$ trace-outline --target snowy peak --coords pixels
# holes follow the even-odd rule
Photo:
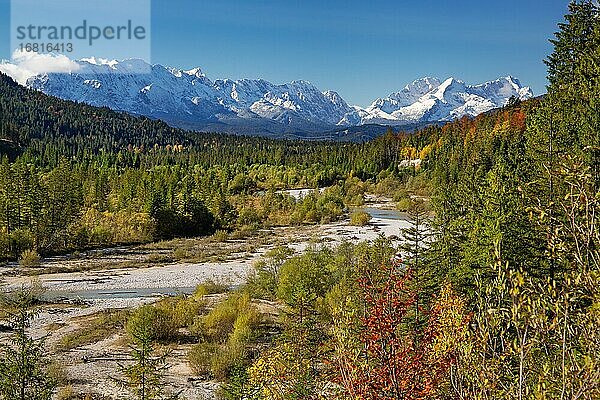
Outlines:
[[[298,80],[279,85],[260,79],[220,80],[210,81],[199,67],[188,70],[149,64],[137,59],[119,61],[90,58],[77,61],[79,67],[76,73],[53,73],[35,76],[26,81],[28,86],[58,97],[165,120],[174,125],[195,128],[221,122],[243,124],[244,120],[252,120],[253,124],[262,119],[286,125],[293,125],[294,129],[320,130],[333,128],[351,109],[338,93],[331,91],[323,92],[308,81]]]
[[[106,65],[113,69],[119,62],[116,60],[110,60],[99,58],[93,57],[89,57],[91,58],[84,58],[80,60],[83,62],[87,62],[88,64],[95,65]]]
[[[523,99],[532,97],[533,94],[530,88],[522,86],[519,80],[511,76],[506,76],[493,81],[487,82],[483,84],[473,86],[473,90],[478,91],[479,94],[483,96],[494,96],[503,98],[508,97],[515,96]]]
[[[461,93],[466,91],[466,87],[463,81],[450,77],[440,84],[434,91],[430,92],[432,96],[438,99],[443,102],[447,102],[450,97]]]
[[[323,91],[323,95],[330,101],[334,104],[342,106],[345,108],[349,107],[348,106],[344,99],[338,93],[334,91],[329,90],[324,92]]]
[[[424,78],[418,79],[407,85],[400,91],[390,94],[387,98],[377,99],[366,110],[370,113],[377,114],[381,112],[388,114],[390,114],[402,107],[408,106],[416,102],[419,98],[428,93],[440,85],[440,81],[436,78],[426,77]]]
[[[409,84],[404,87],[402,91],[391,94],[389,97],[398,101],[405,100],[406,105],[412,104],[425,94],[428,93],[440,85],[440,81],[438,78],[424,77],[425,78],[418,79]]]
[[[350,109],[346,102],[335,92],[330,91],[322,92],[315,86],[309,82],[298,80],[288,84],[278,85],[271,85],[270,90],[263,95],[261,99],[253,104],[250,109],[256,114],[268,119],[280,120],[282,115],[292,112],[312,123],[335,126]]]
[[[196,67],[194,68],[189,70],[183,71],[187,75],[199,78],[201,78],[205,77],[200,67]]]
[[[523,87],[517,78],[507,76],[496,80],[476,85],[467,85],[461,80],[451,77],[443,81],[436,78],[422,78],[406,86],[402,91],[392,94],[386,98],[377,99],[366,109],[361,118],[361,124],[372,123],[399,125],[411,123],[418,123],[446,121],[461,117],[465,115],[472,116],[506,105],[512,96],[524,100],[532,97],[533,93],[529,87]]]

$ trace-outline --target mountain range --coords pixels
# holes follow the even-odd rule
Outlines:
[[[418,79],[386,97],[377,99],[368,107],[351,106],[335,91],[322,91],[309,82],[301,80],[283,84],[274,84],[262,79],[225,79],[211,80],[198,68],[184,70],[158,65],[150,65],[141,60],[108,61],[91,58],[77,61],[77,72],[40,74],[27,79],[26,86],[60,98],[163,120],[173,126],[200,131],[269,135],[283,137],[291,135],[314,137],[330,132],[353,132],[370,130],[381,131],[384,126],[407,127],[452,120],[465,115],[472,116],[506,105],[511,96],[523,100],[533,97],[531,89],[522,85],[517,78],[509,76],[477,85],[468,85],[454,77],[443,80],[429,77]]]

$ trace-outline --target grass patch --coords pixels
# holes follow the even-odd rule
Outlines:
[[[57,331],[62,328],[68,325],[65,323],[51,323],[47,325],[46,325],[45,329],[49,332],[53,332]]]
[[[404,212],[408,211],[410,209],[411,205],[411,199],[409,198],[401,198],[396,204],[397,211],[398,210]]]
[[[62,337],[56,348],[61,351],[66,351],[89,344],[96,343],[109,337],[125,328],[129,312],[126,310],[107,310],[93,315],[84,317],[80,327],[74,331],[69,333]]]
[[[226,234],[196,239],[178,240],[163,243],[165,247],[170,247],[172,258],[180,262],[194,263],[217,262],[225,262],[249,255],[254,253],[262,246],[269,243],[272,238],[262,232],[253,231],[251,236],[239,233],[242,231],[237,231],[230,234],[227,240],[221,241]],[[214,244],[219,242],[219,246]]]
[[[175,318],[175,307],[167,307],[167,304],[163,304],[163,308],[156,305],[147,304],[140,307],[133,311],[127,322],[126,331],[132,339],[141,337],[143,335],[148,335],[152,340],[165,343],[175,341],[179,335],[178,327]],[[185,318],[185,315],[181,315],[180,318]],[[183,307],[182,312],[187,311]]]
[[[201,298],[206,295],[219,294],[225,293],[229,291],[231,285],[226,282],[222,281],[206,280],[201,284],[197,286],[194,293],[194,297]]]
[[[160,252],[155,252],[150,254],[149,254],[146,259],[147,262],[152,263],[167,263],[172,262],[173,259],[168,254],[158,253]]]
[[[226,242],[229,238],[229,234],[227,231],[223,230],[217,230],[212,236],[212,240],[215,242],[221,243]]]

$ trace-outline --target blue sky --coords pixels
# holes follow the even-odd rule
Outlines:
[[[478,83],[509,74],[517,77],[539,94],[545,92],[546,70],[543,60],[552,49],[548,42],[567,9],[567,1],[547,0],[459,1],[337,0],[213,0],[152,0],[152,62],[186,68],[200,66],[209,78],[262,78],[278,83],[299,79],[309,80],[322,89],[336,89],[349,103],[365,106],[374,99],[400,89],[407,83],[422,76],[457,77],[469,83]],[[9,59],[10,0],[0,0],[0,58]]]

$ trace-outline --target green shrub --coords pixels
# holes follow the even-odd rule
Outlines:
[[[242,295],[238,293],[234,293],[225,300],[220,303],[205,316],[195,322],[192,331],[205,340],[211,342],[222,343],[226,340],[233,329],[235,321],[240,310],[248,307],[250,300],[249,295]]]
[[[349,197],[351,196],[346,196],[345,201],[346,204],[354,206],[360,206],[364,205],[365,201],[364,196],[360,195],[356,195],[356,196]]]
[[[321,218],[317,210],[313,209],[311,209],[305,212],[304,221],[307,222],[311,223],[315,223],[319,222]]]
[[[233,369],[246,363],[248,343],[254,338],[256,329],[261,322],[261,317],[247,293],[232,293],[215,307],[210,313],[202,317],[198,317],[190,330],[197,333],[202,342],[194,346],[188,354],[190,365],[197,374],[206,376],[210,375],[219,380],[226,380]]]
[[[185,259],[189,257],[189,252],[187,248],[183,247],[177,247],[173,252],[173,258],[179,261]]]
[[[331,269],[334,260],[332,251],[326,248],[322,249],[309,248],[308,251],[301,255],[287,260],[281,267],[277,291],[277,297],[285,302],[289,305],[293,305],[300,299],[315,299],[324,296],[330,288],[333,278]]]
[[[172,297],[164,299],[156,303],[155,307],[163,311],[168,314],[171,321],[178,329],[192,325],[193,321],[200,313],[204,309],[205,305],[204,301],[200,298],[193,296],[187,298],[179,296],[180,297]]]
[[[255,227],[259,226],[262,220],[261,216],[259,214],[255,208],[251,207],[244,207],[239,211],[238,220],[238,224],[241,226],[248,226]]]
[[[396,207],[399,211],[401,211],[405,212],[409,210],[411,206],[412,203],[410,198],[404,198],[397,202]]]
[[[415,176],[410,176],[406,184],[407,189],[416,195],[425,196],[429,195],[429,187],[430,183],[426,177],[426,174],[419,174]]]
[[[127,322],[127,332],[132,337],[140,337],[147,333],[152,340],[161,341],[170,341],[178,337],[178,328],[169,312],[157,307],[150,305],[144,305],[133,312]]]
[[[29,249],[33,248],[34,244],[34,236],[32,232],[28,229],[16,229],[10,233],[8,240],[9,240],[9,247],[13,250],[15,255],[18,255]]]
[[[316,205],[320,215],[320,223],[326,223],[334,221],[338,219],[343,215],[343,211],[345,207],[342,197],[337,187],[333,187],[325,190],[319,197]]]
[[[406,199],[410,199],[410,194],[404,189],[399,189],[395,191],[392,197],[393,201],[395,202],[399,202]]]
[[[193,346],[188,353],[188,361],[191,367],[195,374],[202,376],[206,376],[210,375],[211,371],[211,361],[213,357],[219,349],[219,345],[212,343],[200,343]]]
[[[396,190],[404,185],[401,183],[397,177],[391,176],[387,173],[380,173],[378,177],[378,181],[374,188],[375,193],[381,195],[386,195],[388,196],[393,195]]]
[[[189,330],[194,334],[205,341],[216,343],[224,343],[230,339],[230,335],[235,334],[236,338],[247,337],[246,333],[253,330],[260,322],[260,317],[248,294],[236,292],[231,294],[224,300],[217,304],[207,315],[196,318]]]
[[[279,278],[279,272],[281,267],[286,260],[294,254],[294,250],[286,246],[278,246],[266,253],[264,259],[259,260],[253,265],[254,269],[254,274],[248,280],[247,285],[248,289],[254,298],[258,298],[274,300],[276,296],[277,285]]]
[[[351,214],[350,219],[350,224],[354,226],[364,226],[368,224],[371,219],[371,215],[368,213],[364,211],[356,211]]]
[[[340,187],[327,188],[322,194],[317,191],[312,191],[305,196],[295,204],[294,210],[291,214],[290,220],[290,224],[316,223],[326,223],[337,220],[343,215],[344,203],[340,191]]]
[[[229,373],[234,367],[242,362],[245,356],[245,349],[242,343],[236,343],[220,345],[213,343],[200,343],[193,346],[188,353],[188,361],[193,371],[198,375],[206,377],[212,377],[221,381],[227,379]]]
[[[231,342],[219,347],[212,357],[210,367],[212,375],[217,380],[222,381],[226,380],[234,367],[240,364],[244,361],[246,351],[245,350],[245,343]]]
[[[239,310],[238,315],[234,323],[232,332],[229,338],[229,344],[245,344],[253,339],[255,328],[261,323],[260,315],[254,307],[250,306],[243,310]]]
[[[26,250],[21,253],[21,255],[19,259],[19,264],[21,267],[28,268],[35,268],[40,266],[40,257],[36,250]]]
[[[230,285],[224,282],[220,282],[208,279],[201,284],[197,286],[193,297],[201,297],[206,295],[215,294],[219,294],[224,293],[228,291],[230,287]]]
[[[212,235],[212,239],[217,242],[224,242],[228,240],[229,236],[228,232],[224,230],[218,230]]]
[[[358,177],[351,176],[347,178],[343,184],[343,192],[345,193],[345,197],[346,203],[354,205],[362,205],[364,202],[364,195],[366,191],[367,187],[366,183],[361,181]]]

